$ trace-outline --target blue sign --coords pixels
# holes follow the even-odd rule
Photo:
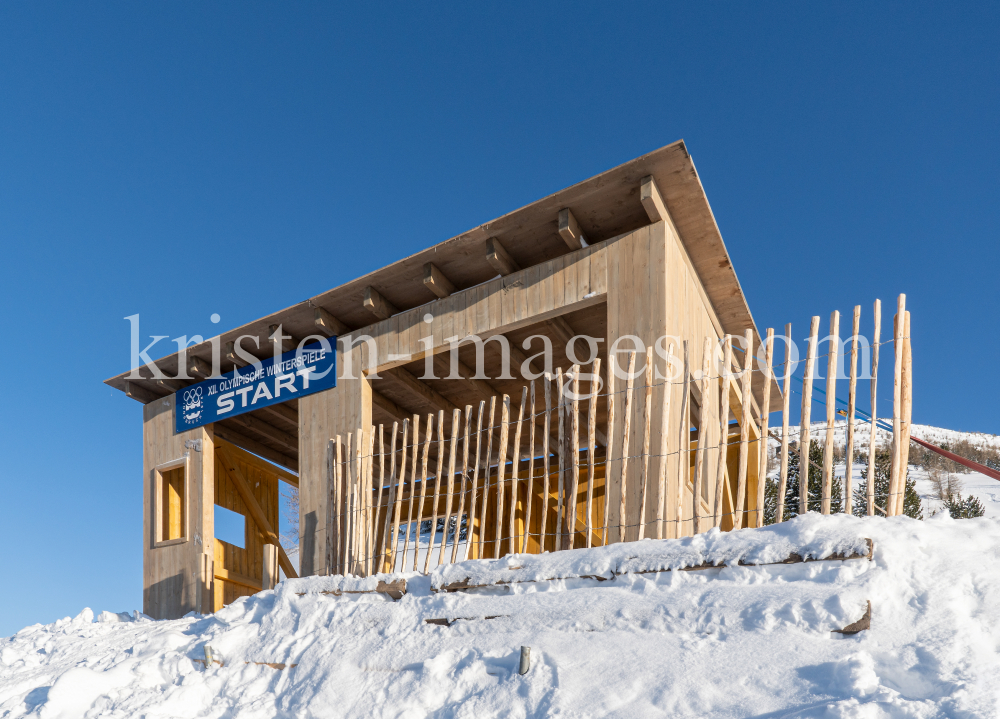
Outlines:
[[[327,346],[316,342],[283,354],[277,362],[272,358],[242,369],[238,368],[220,377],[203,381],[175,392],[176,418],[175,426],[178,433],[257,409],[336,387],[336,367],[335,338],[331,338]]]

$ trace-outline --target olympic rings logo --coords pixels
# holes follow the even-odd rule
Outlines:
[[[201,397],[204,389],[200,387],[184,390],[183,399],[186,402],[191,402]]]

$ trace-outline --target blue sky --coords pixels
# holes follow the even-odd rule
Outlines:
[[[913,319],[916,422],[998,433],[995,333],[1000,129],[1000,9],[990,4],[853,3],[497,4],[476,7],[393,5],[358,13],[320,3],[19,3],[0,4],[0,300],[3,306],[0,519],[6,579],[0,598],[0,637],[32,622],[48,622],[84,608],[126,610],[141,607],[141,407],[101,382],[129,365],[127,316],[140,312],[144,334],[209,336],[313,295],[681,137],[692,153],[759,327],[789,323],[801,339],[812,316],[864,306],[862,333],[870,333],[872,301],[906,292]]]

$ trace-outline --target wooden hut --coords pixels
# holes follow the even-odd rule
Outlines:
[[[144,612],[158,619],[214,610],[273,581],[275,556],[286,574],[369,573],[431,564],[403,550],[414,524],[444,519],[444,547],[433,561],[681,535],[712,527],[753,526],[760,522],[758,485],[760,408],[764,400],[764,373],[751,373],[746,385],[722,368],[724,337],[750,334],[754,353],[761,341],[692,159],[683,142],[676,142],[305,301],[157,361],[158,379],[147,365],[106,381],[144,404]],[[178,413],[186,413],[184,391],[247,366],[249,352],[263,361],[319,339],[335,337],[336,386],[318,391],[286,391],[282,400],[179,432]],[[279,482],[298,487],[300,508],[299,567],[293,568],[277,545]],[[245,548],[214,539],[213,511],[216,504],[248,517]],[[609,353],[624,372],[636,349],[634,380],[609,376]],[[594,361],[600,360],[601,388],[589,399]],[[551,368],[539,356],[544,338],[553,344]],[[729,446],[724,468],[708,454]],[[782,392],[774,384],[768,402],[779,410]],[[735,351],[729,369],[745,367],[744,355]],[[656,371],[646,373],[646,348],[651,348]],[[590,351],[580,335],[596,339],[596,358]],[[503,339],[509,347],[510,371],[505,373]]]

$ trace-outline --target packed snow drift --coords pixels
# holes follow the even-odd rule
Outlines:
[[[1000,523],[990,518],[955,520],[942,513],[924,521],[809,514],[773,527],[543,555],[472,561],[440,568],[429,576],[407,575],[407,592],[398,602],[383,594],[325,594],[321,592],[373,589],[379,579],[309,578],[282,582],[277,589],[241,600],[215,614],[164,621],[88,610],[50,625],[29,627],[0,642],[0,717],[412,717],[430,716],[703,717],[984,717],[1000,715]],[[814,559],[867,553],[867,538],[874,541],[873,557],[774,565],[792,554]],[[431,591],[465,578],[476,584],[511,582],[460,592]],[[849,636],[835,632],[861,619],[871,601],[871,628]],[[528,672],[518,674],[522,646],[530,647]],[[708,564],[726,565],[692,572],[679,569]],[[216,662],[205,662],[207,644]]]

